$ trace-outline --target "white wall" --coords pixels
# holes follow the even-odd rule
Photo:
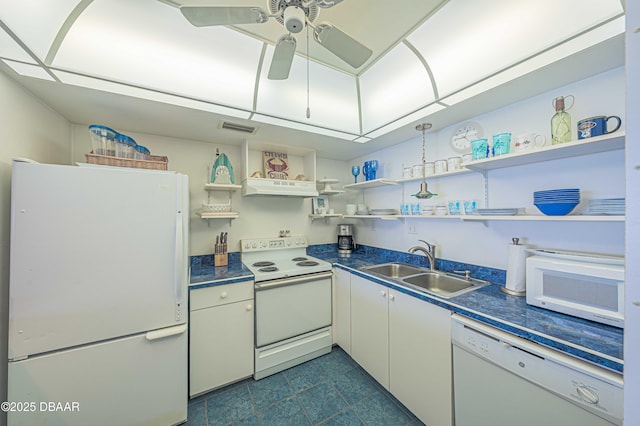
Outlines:
[[[624,252],[624,223],[517,222],[463,223],[458,220],[419,220],[407,219],[404,224],[400,221],[361,220],[355,221],[358,241],[364,244],[404,251],[416,244],[419,238],[438,245],[437,257],[499,268],[506,269],[506,246],[514,236],[531,246],[619,254]],[[489,208],[524,207],[530,212],[540,214],[532,203],[533,191],[546,189],[575,187],[581,189],[582,199],[624,197],[624,151],[618,151],[489,171]],[[575,123],[580,119],[596,115],[619,115],[622,119],[622,131],[625,126],[625,76],[623,67],[602,74],[470,119],[482,125],[486,137],[506,130],[514,135],[533,131],[544,135],[550,140],[550,119],[554,112],[551,102],[555,96],[574,94],[576,100],[575,105],[569,112],[572,118],[574,139],[577,138]],[[401,178],[403,166],[417,164],[421,162],[421,135],[416,131],[416,138],[401,144],[352,161],[347,164],[361,164],[366,160],[377,159],[381,164],[377,177]],[[453,199],[484,199],[484,180],[480,172],[436,179],[427,179],[430,191],[438,193],[439,197],[421,202],[433,205]],[[419,181],[405,183],[400,186],[368,189],[362,194],[349,194],[349,200],[356,202],[365,202],[371,208],[398,208],[401,202],[417,202],[409,195],[419,190]],[[437,132],[427,133],[427,162],[457,155],[449,146],[449,140],[455,129],[455,125]],[[576,212],[583,212],[588,202],[584,201],[576,208]],[[417,234],[408,233],[413,225]]]
[[[148,147],[154,155],[167,156],[169,160],[168,169],[189,175],[190,181],[191,216],[190,229],[190,255],[211,254],[216,235],[224,231],[228,232],[229,242],[229,251],[239,251],[239,240],[243,238],[260,237],[275,237],[281,229],[288,229],[293,234],[307,235],[312,244],[336,242],[336,219],[312,222],[308,216],[311,211],[311,200],[307,198],[259,196],[242,197],[240,190],[231,194],[232,210],[240,212],[240,218],[231,221],[227,219],[215,219],[203,220],[194,215],[195,210],[199,208],[208,195],[204,188],[210,177],[210,169],[215,159],[216,148],[227,155],[232,164],[237,183],[241,183],[243,175],[240,146],[221,145],[213,141],[207,142],[167,138],[159,136],[129,132],[125,129],[114,129],[132,137],[140,144]],[[73,161],[85,161],[85,154],[91,151],[91,143],[87,125],[73,125]],[[317,159],[317,176],[334,178],[344,172],[344,162],[324,159]],[[339,196],[330,199],[330,207],[340,211],[344,211],[344,198]],[[211,192],[212,202],[224,203],[228,201],[227,193]]]
[[[7,365],[8,309],[9,269],[11,183],[11,162],[13,157],[26,157],[37,161],[49,163],[68,164],[70,159],[70,124],[60,116],[26,91],[12,79],[0,71],[0,144],[0,324],[0,401],[6,401]],[[3,412],[0,416],[0,424],[6,424],[6,417]]]

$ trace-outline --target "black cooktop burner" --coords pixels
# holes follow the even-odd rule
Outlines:
[[[270,261],[260,261],[252,264],[252,266],[257,267],[266,267],[275,265],[275,263]]]
[[[259,271],[262,272],[273,272],[278,271],[278,268],[274,266],[265,266],[267,267],[260,268]],[[271,263],[269,262],[258,262],[261,263]],[[273,264],[272,262],[271,264]],[[255,267],[255,264],[254,265]]]
[[[309,260],[304,260],[306,261],[301,261],[295,264],[298,266],[303,266],[301,267],[310,266],[315,266],[319,265],[319,263],[315,261]]]
[[[291,260],[295,262],[305,261],[308,259],[305,257],[296,257]]]

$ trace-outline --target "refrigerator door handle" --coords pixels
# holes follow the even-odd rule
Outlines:
[[[151,341],[161,339],[172,336],[181,334],[187,331],[187,323],[180,325],[147,332],[145,336],[147,340]]]

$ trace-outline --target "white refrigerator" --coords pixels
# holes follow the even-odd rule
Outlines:
[[[187,403],[188,177],[177,173],[90,165],[66,166],[14,161],[12,169],[8,381],[8,425],[174,425],[186,421]]]

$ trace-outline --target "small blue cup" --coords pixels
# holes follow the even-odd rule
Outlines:
[[[472,159],[477,160],[487,158],[489,153],[489,149],[488,140],[485,138],[481,139],[478,139],[471,141],[472,153]]]
[[[493,136],[493,155],[496,156],[507,154],[510,152],[511,133],[506,132],[504,133],[500,133]]]

